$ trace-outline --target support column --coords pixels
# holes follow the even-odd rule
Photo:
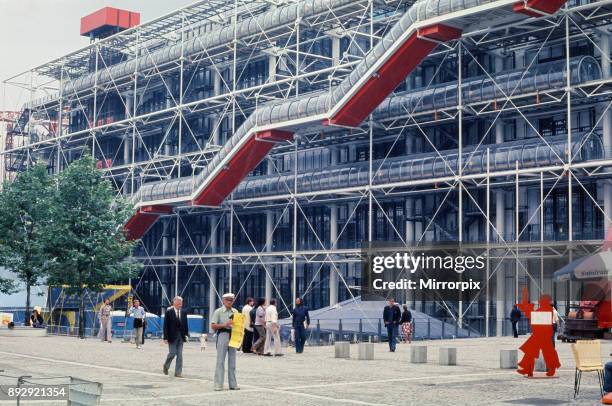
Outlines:
[[[414,224],[414,240],[415,242],[420,240],[422,236],[423,232],[423,221],[415,221]],[[415,198],[415,203],[414,205],[415,209],[415,213],[414,211],[415,216],[422,216],[423,212],[423,200],[420,198]]]
[[[276,81],[277,66],[277,56],[274,54],[268,56],[268,78],[270,83],[272,83]]]
[[[497,265],[497,271],[495,272],[496,278],[496,336],[502,336],[505,313],[505,264]],[[498,190],[495,196],[496,228],[499,235],[495,234],[494,240],[498,240],[500,235],[505,237],[505,196],[503,190]]]
[[[217,268],[214,266],[208,266],[209,278],[209,288],[208,292],[209,296],[209,306],[208,323],[209,333],[214,333],[210,326],[210,320],[212,319],[212,315],[217,306],[217,294],[215,287],[217,280]],[[210,218],[210,227],[209,240],[210,252],[214,253],[218,252],[217,224],[220,218],[216,215],[212,215]]]
[[[178,126],[174,127],[169,130],[169,131],[164,142],[164,148],[163,153],[165,157],[165,158],[173,156],[175,154],[172,149],[172,145],[176,138],[177,140],[179,135],[179,133],[178,135],[179,130]],[[179,118],[179,122],[181,120],[180,116]],[[177,152],[179,151],[174,151]]]
[[[406,220],[405,227],[406,225],[405,236],[405,240],[407,244],[413,243],[416,241],[415,238],[414,212],[414,197],[406,197]]]
[[[525,138],[526,136],[526,124],[525,119],[521,116],[520,116],[515,119],[516,135],[516,140],[520,140]]]
[[[357,159],[357,149],[355,144],[352,143],[348,145],[348,162],[355,162]]]
[[[601,107],[603,116],[602,123],[603,142],[605,158],[610,158],[612,155],[612,108],[606,109],[608,103],[603,103]],[[599,46],[601,50],[601,59],[602,79],[609,79],[611,71],[610,54],[610,35],[601,34],[599,41]],[[608,179],[604,180],[603,190],[604,196],[603,200],[605,217],[604,222],[604,233],[606,233],[612,224],[610,220],[612,217],[612,180]]]
[[[329,306],[335,306],[338,302],[338,285],[339,279],[337,270],[338,266],[329,265]],[[338,208],[336,204],[330,204],[330,246],[331,250],[337,250],[338,226]],[[338,157],[339,151],[333,147],[330,151],[330,163],[332,167],[336,166],[338,162]],[[335,259],[335,254],[331,256]]]
[[[405,137],[405,145],[406,155],[408,155],[416,153],[416,136],[409,130],[408,130]]]
[[[124,143],[123,144],[123,160],[124,165],[128,165],[131,164],[131,143],[132,139],[131,134],[125,134],[123,138]]]
[[[123,164],[128,165],[132,164],[132,152],[133,144],[132,140],[133,136],[132,131],[125,133],[123,137]],[[131,117],[131,110],[133,109],[134,101],[132,96],[129,92],[123,95],[125,103],[125,118],[128,119]],[[133,192],[131,189],[131,182],[126,181],[128,180],[130,175],[126,175],[126,180],[124,184],[123,191],[124,195],[128,195]]]
[[[526,125],[522,116],[518,116],[516,120],[516,139],[525,139]],[[521,69],[525,68],[526,63],[525,58],[525,50],[517,50],[515,53],[515,69]]]
[[[162,255],[164,256],[168,255],[169,247],[169,237],[168,230],[169,222],[164,219],[163,221],[162,219]]]
[[[172,91],[174,87],[174,80],[170,79],[168,79],[168,85],[169,89],[167,89],[166,94],[166,104],[164,108],[169,109],[175,106],[175,103],[173,99]]]
[[[213,145],[220,145],[220,122],[222,118],[222,114],[214,114],[212,117],[213,122],[212,125],[212,134],[210,138]],[[217,69],[212,69],[211,74],[213,78],[213,90],[214,96],[218,96],[222,94],[222,84],[220,71],[219,73]]]
[[[423,82],[422,69],[420,66],[415,69],[414,70],[414,81],[415,89],[419,89],[423,87]]]
[[[337,270],[336,271],[337,266],[330,265],[329,270],[329,306],[335,306],[338,302],[338,279],[339,281]],[[337,205],[333,204],[330,207],[330,241],[332,250],[337,250],[338,225],[338,209]],[[332,257],[335,258],[335,255],[332,254]]]
[[[496,336],[501,337],[503,332],[505,301],[505,263],[496,267],[495,278],[496,312],[495,316],[496,320]],[[491,234],[493,238],[489,240],[494,241],[501,241],[500,235],[505,238],[505,202],[503,189],[495,191],[495,214],[496,220],[495,227],[497,232]],[[497,145],[505,142],[504,122],[499,115],[495,122],[495,144]],[[500,56],[496,56],[495,61],[495,70],[497,74],[504,70],[504,59]],[[498,264],[493,264],[488,260],[489,266],[495,266]],[[490,227],[488,223],[486,226]]]
[[[527,207],[528,211],[527,215],[527,219],[529,222],[529,229],[534,230],[539,233],[540,218],[539,213],[539,203],[540,198],[539,193],[539,188],[534,188],[530,189],[524,188],[526,195]],[[533,233],[531,230],[529,235],[531,239],[535,240]]]
[[[415,197],[406,197],[405,216],[406,219],[405,224],[405,241],[407,246],[416,246],[415,223],[414,219],[414,215]],[[405,303],[413,306],[416,298],[415,291],[413,290],[408,290],[405,294]]]
[[[266,252],[272,252],[274,221],[274,216],[272,210],[266,210]],[[267,266],[267,270],[265,278],[265,296],[266,300],[270,300],[272,297],[273,286],[272,283],[272,275],[271,275],[274,271],[274,265],[269,265],[271,266]]]
[[[516,51],[515,52],[515,69],[521,69],[525,67],[525,51],[524,49],[520,49]]]
[[[273,243],[274,221],[274,214],[272,210],[266,210],[266,252],[273,252]],[[273,290],[272,278],[275,269],[274,265],[269,265],[271,266],[267,266],[267,271],[265,277],[265,297],[268,301],[272,298]],[[272,163],[271,158],[268,158],[267,167],[267,174],[273,176],[275,169]]]
[[[339,36],[335,35],[331,35],[332,47],[332,65],[335,66],[339,65],[341,57],[340,52],[340,40]]]
[[[338,302],[338,291],[339,277],[338,272],[340,268],[335,262],[334,266],[330,265],[329,270],[329,306],[335,306]],[[330,206],[330,232],[331,250],[337,250],[338,226],[338,208],[335,204]],[[332,254],[333,259],[337,257]]]

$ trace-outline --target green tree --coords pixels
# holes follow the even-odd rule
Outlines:
[[[0,264],[14,274],[17,281],[22,282],[26,288],[26,316],[30,314],[31,300],[30,296],[31,288],[42,283],[45,277],[45,268],[48,258],[45,244],[44,225],[48,221],[50,197],[53,188],[52,179],[48,174],[45,166],[37,165],[20,174],[14,182],[5,184],[0,194]],[[0,292],[9,293],[16,291],[16,284],[6,279],[0,279]],[[27,316],[25,321],[28,326],[31,320]]]
[[[84,338],[84,299],[86,290],[93,292],[101,290],[104,285],[127,279],[137,273],[138,265],[128,260],[132,252],[133,242],[127,241],[123,229],[124,224],[133,212],[133,207],[125,200],[121,198],[115,199],[115,193],[109,180],[102,178],[102,172],[96,169],[92,158],[88,155],[74,162],[65,170],[57,175],[57,187],[51,199],[50,212],[47,236],[53,237],[48,240],[48,248],[52,256],[49,266],[49,283],[53,285],[66,285],[69,293],[78,293],[80,299],[79,314],[79,337]]]
[[[0,278],[0,293],[5,294],[9,294],[14,293],[16,288],[15,283],[11,280],[3,278]]]

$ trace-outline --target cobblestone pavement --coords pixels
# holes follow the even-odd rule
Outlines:
[[[102,405],[146,404],[151,405],[335,405],[339,404],[372,405],[541,405],[564,404],[591,405],[599,404],[599,392],[596,374],[584,374],[580,396],[573,400],[574,363],[569,344],[557,343],[562,366],[556,379],[526,379],[512,370],[499,370],[499,349],[515,349],[525,339],[499,338],[415,342],[411,345],[427,345],[429,358],[427,364],[410,364],[409,344],[400,344],[396,353],[389,353],[386,344],[375,344],[375,361],[357,361],[357,345],[351,345],[351,359],[334,359],[334,347],[306,347],[304,354],[295,354],[292,348],[286,348],[284,357],[263,357],[238,353],[237,376],[241,391],[214,392],[212,380],[215,358],[214,342],[203,353],[198,343],[189,343],[184,350],[183,380],[162,375],[161,365],[167,349],[159,340],[148,340],[143,349],[137,350],[133,345],[116,341],[110,344],[93,339],[82,340],[66,337],[14,338],[0,336],[0,369],[11,375],[30,375],[34,377],[73,376],[104,383]],[[438,366],[438,347],[457,347],[457,366]],[[612,343],[603,342],[602,357],[607,360],[612,349]],[[14,379],[0,378],[0,384],[15,383]]]

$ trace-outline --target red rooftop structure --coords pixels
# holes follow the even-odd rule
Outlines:
[[[92,38],[103,38],[111,35],[126,29],[131,28],[140,24],[140,13],[109,7],[105,7],[101,9],[81,18],[80,29],[80,35]]]

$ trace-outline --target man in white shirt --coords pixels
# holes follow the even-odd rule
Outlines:
[[[558,332],[559,328],[559,315],[555,307],[554,306],[552,307],[553,311],[552,319],[553,325],[553,332],[552,336],[553,346],[555,346],[556,336]]]
[[[265,311],[266,331],[266,337],[264,349],[264,355],[268,356],[272,356],[270,349],[272,338],[274,341],[274,356],[282,356],[281,349],[280,331],[280,327],[278,324],[278,313],[276,307],[276,299],[271,299],[269,306],[267,306]]]
[[[253,325],[254,319],[252,322],[250,315],[251,310],[253,309],[254,299],[250,297],[248,297],[245,304],[242,309],[242,313],[244,316],[244,324],[245,328],[243,341],[242,345],[242,349],[243,353],[251,353],[253,342]]]

